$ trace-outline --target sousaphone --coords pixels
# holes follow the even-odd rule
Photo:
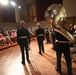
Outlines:
[[[45,17],[49,24],[50,23],[51,24],[53,29],[61,34],[65,37],[73,44],[74,42],[74,38],[68,31],[70,27],[67,21],[66,20],[66,11],[64,7],[60,4],[51,4],[53,5],[49,6],[45,12]]]

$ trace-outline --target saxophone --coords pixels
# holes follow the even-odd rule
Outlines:
[[[63,35],[65,37],[73,44],[74,44],[74,37],[70,34],[68,30],[69,30],[70,26],[66,20],[66,13],[67,13],[64,7],[60,4],[53,4],[49,6],[45,12],[45,16],[44,14],[46,21],[47,19],[48,23],[52,25],[51,27],[56,31]],[[64,29],[64,27],[65,27],[65,28]]]

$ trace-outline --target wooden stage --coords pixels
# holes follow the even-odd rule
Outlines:
[[[29,54],[30,60],[32,62],[28,63],[27,62],[26,60],[26,65],[22,65],[21,62],[21,54],[20,50],[19,45],[16,44],[16,45],[6,49],[0,50],[0,75],[60,75],[56,70],[55,72],[56,60],[55,50],[54,52],[51,48],[51,44],[46,44],[45,40],[44,43],[45,53],[41,55],[38,53],[38,47],[37,42],[36,40],[32,40],[30,44],[30,46],[31,50],[29,50]],[[68,75],[67,72],[66,62],[65,61],[63,57],[62,58],[62,75]],[[72,63],[73,75],[76,75],[76,62],[72,61]]]

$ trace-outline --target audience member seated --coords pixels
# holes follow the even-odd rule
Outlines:
[[[8,32],[8,29],[6,27],[3,32],[3,36],[6,38],[7,44],[11,44],[12,42],[10,38],[10,36]]]
[[[15,42],[16,42],[17,38],[17,35],[16,30],[14,30],[11,32],[11,36],[10,36],[12,41]]]
[[[0,31],[0,46],[5,45],[7,45],[7,43],[6,39]]]

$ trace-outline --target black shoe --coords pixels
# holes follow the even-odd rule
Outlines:
[[[50,43],[51,43],[51,42],[50,41]]]
[[[60,73],[62,72],[58,70],[56,66],[55,69],[58,73],[62,74]]]
[[[44,50],[43,53],[45,53]]]
[[[48,42],[45,43],[48,44]]]
[[[21,63],[24,65],[25,65],[25,62],[22,61]]]
[[[38,53],[42,55],[42,53],[40,52]]]
[[[30,63],[30,60],[27,60],[28,63]]]

